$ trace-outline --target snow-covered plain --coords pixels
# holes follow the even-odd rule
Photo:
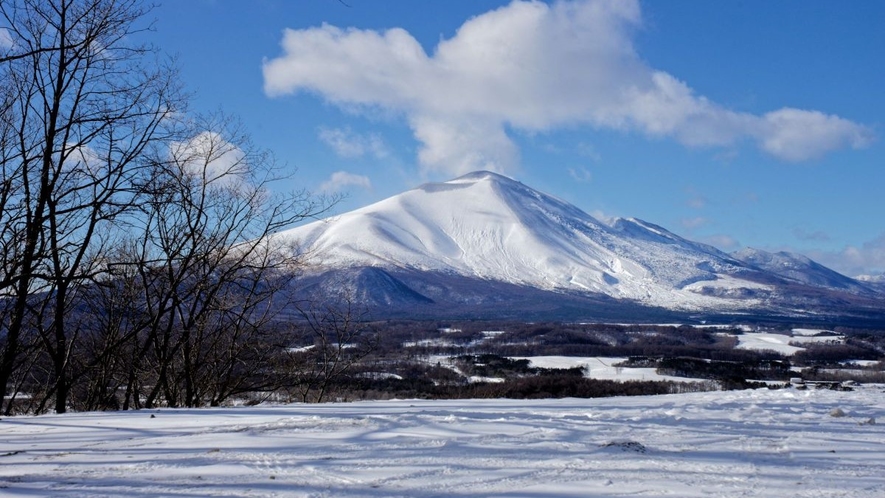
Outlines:
[[[852,392],[787,389],[697,393],[651,397],[545,400],[402,401],[189,410],[164,410],[15,417],[0,419],[0,496],[100,497],[105,496],[153,497],[222,496],[379,497],[494,496],[527,497],[597,496],[762,497],[885,497],[885,426],[868,423],[872,418],[885,418],[885,397],[882,386],[867,386]],[[831,416],[837,408],[848,416]]]
[[[585,377],[598,380],[631,381],[646,381],[703,382],[705,379],[692,379],[658,374],[655,368],[638,368],[620,367],[615,366],[629,359],[624,357],[580,357],[558,356],[535,356],[531,357],[519,357],[513,359],[527,359],[533,367],[564,369],[579,367],[586,368]]]
[[[628,381],[663,381],[686,382],[706,382],[706,379],[697,379],[664,375],[657,373],[655,368],[644,368],[620,367],[615,365],[629,360],[624,357],[580,357],[558,356],[532,356],[530,357],[513,357],[514,360],[529,360],[531,366],[536,368],[567,369],[578,367],[585,369],[585,378],[623,382]],[[461,375],[467,377],[453,362],[453,357],[445,355],[432,355],[425,360],[429,364],[436,364],[450,369]],[[491,382],[495,383],[504,382],[504,378],[469,376],[468,382]]]
[[[738,340],[737,349],[760,350],[771,350],[786,355],[792,355],[799,351],[807,349],[796,344],[829,343],[840,343],[844,342],[844,336],[818,336],[802,335],[798,334],[793,336],[773,333],[754,332],[750,333],[745,333],[737,336]]]

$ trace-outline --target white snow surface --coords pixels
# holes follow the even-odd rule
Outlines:
[[[348,213],[295,228],[278,234],[283,240],[297,242],[319,267],[371,266],[445,272],[550,290],[595,292],[675,309],[698,309],[754,306],[757,302],[751,299],[738,299],[740,289],[769,289],[765,286],[735,277],[736,262],[715,248],[685,240],[657,226],[635,219],[617,219],[607,225],[577,208],[506,177],[491,172],[477,172],[443,183],[431,183]],[[699,293],[714,291],[718,297]]]
[[[798,328],[794,328],[790,330],[793,336],[811,336],[830,334],[831,336],[839,334],[834,331],[826,329],[818,329]]]
[[[853,278],[857,280],[864,282],[885,284],[885,273],[875,275],[859,275]]]
[[[531,357],[516,357],[512,359],[527,359],[533,367],[564,369],[579,367],[586,368],[585,378],[601,380],[612,380],[621,382],[628,381],[647,381],[704,382],[706,379],[698,379],[670,376],[658,374],[655,368],[644,368],[622,367],[614,366],[628,360],[624,357],[581,357],[559,356],[533,356]]]
[[[530,400],[397,401],[234,408],[161,410],[10,417],[0,419],[0,496],[106,497],[275,496],[284,497],[447,497],[454,496],[563,497],[665,496],[694,497],[841,497],[868,498],[885,496],[885,424],[869,423],[885,416],[885,399],[882,386],[864,386],[850,393],[825,390],[756,390],[623,398]]]
[[[736,348],[740,349],[757,350],[771,350],[786,355],[791,355],[799,351],[807,349],[797,344],[825,343],[840,343],[844,342],[844,336],[818,336],[800,335],[792,336],[772,333],[754,332],[737,335],[738,341]]]
[[[627,357],[581,357],[548,355],[550,356],[541,356],[512,357],[513,360],[528,360],[531,366],[538,368],[565,369],[580,367],[585,369],[585,378],[623,382],[630,381],[663,381],[686,382],[705,382],[707,379],[681,377],[662,375],[657,373],[655,368],[635,367],[619,367],[615,365],[628,361]],[[426,361],[429,365],[437,364],[451,369],[460,375],[465,376],[463,372],[454,365],[453,356],[443,355],[430,355]],[[469,382],[503,382],[504,378],[469,377]]]

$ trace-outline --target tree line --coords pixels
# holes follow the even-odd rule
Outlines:
[[[220,115],[197,118],[188,111],[188,96],[178,79],[174,64],[150,45],[136,43],[152,27],[145,19],[150,9],[137,0],[4,0],[0,5],[0,27],[6,34],[0,48],[0,345],[0,413],[129,408],[218,404],[239,393],[282,386],[299,391],[302,400],[316,399],[324,373],[315,374],[322,355],[348,363],[330,337],[355,335],[360,329],[354,321],[341,325],[342,316],[287,301],[285,291],[303,263],[299,248],[272,237],[280,229],[323,212],[331,203],[303,192],[274,193],[270,186],[288,177],[270,154],[255,147],[235,120]],[[299,334],[318,343],[310,354],[280,354]],[[309,319],[298,330],[281,314],[295,305]]]

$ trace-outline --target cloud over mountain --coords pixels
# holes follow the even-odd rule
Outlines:
[[[885,233],[881,233],[874,238],[859,245],[849,245],[837,251],[810,251],[812,257],[831,267],[848,275],[856,276],[866,273],[885,273]]]
[[[329,179],[322,183],[319,188],[319,191],[325,193],[335,193],[340,192],[351,186],[353,186],[369,190],[372,186],[370,179],[364,175],[359,175],[343,171],[336,171],[331,175]]]
[[[839,149],[864,147],[873,140],[872,130],[863,125],[815,110],[783,108],[759,115],[731,110],[700,95],[675,76],[647,65],[636,51],[632,37],[643,22],[638,1],[629,0],[579,0],[552,3],[518,1],[467,20],[452,38],[443,40],[429,54],[409,32],[398,28],[382,31],[340,28],[330,25],[284,32],[281,55],[263,64],[265,93],[272,97],[308,91],[342,107],[391,111],[404,116],[421,146],[417,156],[423,170],[459,174],[478,169],[511,172],[519,162],[519,151],[508,131],[540,132],[578,124],[670,138],[691,147],[724,147],[748,141],[780,160],[799,163]]]
[[[339,157],[348,158],[357,158],[362,157],[368,154],[376,158],[381,159],[387,157],[389,153],[386,146],[381,138],[378,134],[374,134],[362,135],[354,132],[348,128],[331,128],[321,127],[318,131],[318,138],[332,149]]]

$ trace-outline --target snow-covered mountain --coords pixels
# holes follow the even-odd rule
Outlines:
[[[871,288],[878,290],[881,293],[885,294],[885,273],[880,274],[866,275],[860,275],[855,277],[856,280]]]
[[[318,272],[336,276],[317,279],[313,285],[350,285],[365,300],[379,305],[405,301],[415,304],[423,301],[493,299],[488,293],[536,290],[548,296],[589,296],[673,310],[694,311],[752,310],[771,302],[786,282],[852,294],[867,290],[861,285],[833,285],[838,279],[809,260],[793,274],[771,270],[761,257],[743,253],[733,256],[703,244],[689,241],[653,224],[636,219],[617,219],[607,224],[569,204],[499,174],[478,171],[444,183],[430,183],[357,210],[281,233],[282,238],[294,240],[311,255],[312,267]],[[804,268],[833,278],[802,277]],[[481,296],[470,296],[469,287],[486,286]],[[459,290],[456,280],[473,282]]]
[[[775,253],[768,252],[752,248],[746,248],[730,254],[736,259],[760,269],[793,281],[809,285],[843,290],[859,294],[868,294],[873,291],[869,286],[858,280],[848,277],[826,267],[802,255],[783,251]]]
[[[860,281],[864,282],[873,283],[877,283],[881,284],[885,283],[885,273],[877,275],[860,275],[854,278]]]

